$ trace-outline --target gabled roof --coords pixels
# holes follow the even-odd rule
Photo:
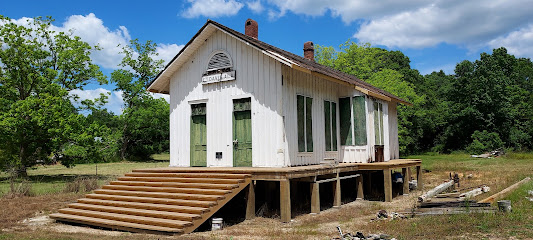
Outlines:
[[[265,54],[294,69],[314,75],[335,82],[351,86],[364,93],[371,96],[388,101],[393,101],[409,105],[410,103],[388,92],[373,86],[372,85],[353,76],[315,62],[298,55],[288,52],[236,31],[212,20],[208,20],[196,34],[172,60],[167,65],[148,86],[148,91],[159,93],[168,93],[170,76],[203,44],[205,40],[213,34],[217,29],[228,34],[261,51]]]

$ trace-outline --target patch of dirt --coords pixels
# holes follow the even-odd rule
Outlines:
[[[20,197],[10,198],[4,197],[0,198],[0,221],[0,229],[8,229],[8,228],[25,226],[24,220],[46,215],[50,213],[55,212],[60,208],[64,207],[68,204],[83,196],[82,194],[67,194],[59,193],[61,194],[45,195],[30,197]],[[38,219],[33,221],[38,222]]]

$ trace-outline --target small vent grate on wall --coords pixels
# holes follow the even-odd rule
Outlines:
[[[207,70],[208,72],[211,71],[222,69],[231,68],[232,66],[230,58],[224,53],[220,52],[215,54],[214,54],[210,60],[209,61]]]

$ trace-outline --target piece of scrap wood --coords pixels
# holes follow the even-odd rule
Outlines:
[[[528,182],[532,178],[528,177],[527,177],[522,180],[516,183],[497,193],[487,198],[480,201],[478,202],[481,203],[492,203],[497,199],[501,198],[502,197],[506,194],[517,188],[521,185]]]

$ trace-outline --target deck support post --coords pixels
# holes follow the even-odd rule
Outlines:
[[[360,175],[360,176],[356,178],[357,192],[357,196],[356,200],[360,200],[364,199],[363,184],[363,174]]]
[[[310,187],[311,185],[311,213],[313,213],[315,214],[320,212],[320,204],[319,183],[315,182],[311,182]]]
[[[418,190],[419,188],[422,192],[423,190],[423,182],[421,165],[417,166],[416,165],[417,176],[417,180]]]
[[[383,169],[384,181],[384,188],[385,202],[391,202],[392,200],[392,182],[391,173],[391,169],[387,168],[385,169]]]
[[[291,208],[290,187],[290,181],[289,179],[285,179],[280,181],[280,213],[282,222],[290,222],[291,220]]]
[[[340,173],[338,171],[336,174],[336,179],[337,180],[333,181],[334,199],[333,206],[336,207],[340,207],[341,205],[341,186],[339,176]]]
[[[410,168],[406,167],[408,168],[402,168],[403,182],[403,195],[408,195],[409,193],[409,186],[410,172],[407,170]]]
[[[255,201],[255,188],[254,181],[251,181],[248,187],[247,196],[246,218],[246,220],[249,220],[255,218],[255,208],[256,210]]]

